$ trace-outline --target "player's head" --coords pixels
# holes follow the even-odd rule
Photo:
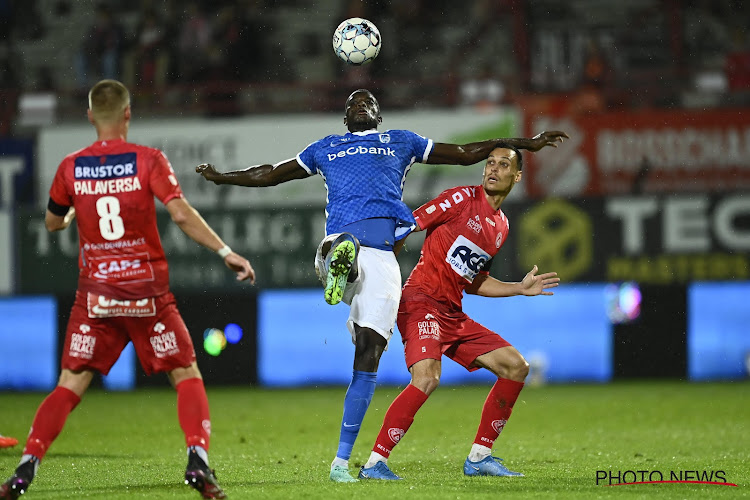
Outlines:
[[[106,79],[99,82],[93,86],[88,95],[89,105],[89,120],[96,126],[101,126],[116,125],[120,123],[126,123],[130,118],[130,97],[128,89],[119,81]]]
[[[515,184],[521,180],[523,165],[523,158],[520,150],[506,143],[501,142],[491,151],[486,161],[483,174],[482,184],[485,191],[491,195],[497,194],[508,195]]]
[[[358,89],[350,94],[345,104],[345,116],[344,123],[351,132],[363,131],[377,128],[378,124],[382,123],[382,118],[380,114],[380,107],[378,102],[371,92],[365,89]]]

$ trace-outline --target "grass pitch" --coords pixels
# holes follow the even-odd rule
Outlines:
[[[525,388],[516,404],[512,418],[495,446],[495,455],[502,457],[510,468],[527,474],[525,478],[464,478],[461,469],[478,425],[479,413],[489,387],[441,387],[422,408],[408,434],[395,449],[388,463],[405,481],[334,484],[328,480],[329,465],[335,453],[345,388],[278,390],[208,387],[213,427],[210,459],[230,499],[297,498],[323,499],[352,498],[562,498],[750,498],[750,382],[714,384],[652,381],[646,382]],[[182,483],[186,456],[177,418],[175,392],[168,388],[121,393],[89,392],[68,420],[67,425],[47,455],[25,499],[54,499],[199,498],[198,494]],[[699,484],[651,484],[610,486],[596,485],[597,471],[617,472],[632,471],[659,471],[667,481],[671,472],[698,471],[724,471],[725,480],[739,487]],[[0,432],[20,438],[24,437],[43,394],[1,393],[0,398]],[[367,459],[386,409],[401,388],[378,387],[350,462],[353,473]],[[11,474],[20,456],[21,446],[0,451],[0,471],[3,480]]]

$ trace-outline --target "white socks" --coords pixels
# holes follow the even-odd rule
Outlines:
[[[348,460],[343,459],[336,456],[331,465],[331,469],[335,466],[340,466],[348,469]]]
[[[489,456],[490,456],[491,452],[491,448],[481,445],[474,443],[472,447],[468,457],[471,462],[478,462],[484,459]]]
[[[387,463],[387,458],[384,456],[377,453],[373,451],[364,467],[368,468],[372,467],[378,463],[376,462],[382,462]]]

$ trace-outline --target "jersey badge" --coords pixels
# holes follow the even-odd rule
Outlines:
[[[502,233],[499,232],[496,238],[495,242],[496,248],[500,248],[502,244],[503,237]]]
[[[379,134],[379,139],[381,143],[389,143],[390,141],[390,135],[386,133],[382,133],[384,134]]]

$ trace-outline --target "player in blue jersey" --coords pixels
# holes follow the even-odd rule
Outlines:
[[[270,186],[319,174],[324,180],[328,191],[326,237],[320,244],[316,257],[316,271],[325,285],[324,297],[328,303],[335,304],[342,300],[351,306],[347,323],[355,348],[352,380],[345,397],[339,445],[329,477],[338,483],[358,481],[349,474],[348,461],[361,424],[374,392],[379,361],[392,334],[401,294],[401,275],[395,254],[415,224],[411,211],[402,201],[405,177],[414,163],[469,165],[485,160],[500,141],[518,148],[537,151],[546,146],[556,147],[567,135],[559,131],[544,132],[532,138],[496,139],[461,145],[438,143],[407,130],[390,130],[381,133],[377,129],[382,120],[379,103],[368,90],[358,89],[350,95],[345,104],[345,124],[349,132],[344,135],[330,135],[309,145],[294,158],[277,163],[253,166],[243,170],[220,173],[211,164],[202,164],[195,169],[206,179],[215,183],[255,187]]]

